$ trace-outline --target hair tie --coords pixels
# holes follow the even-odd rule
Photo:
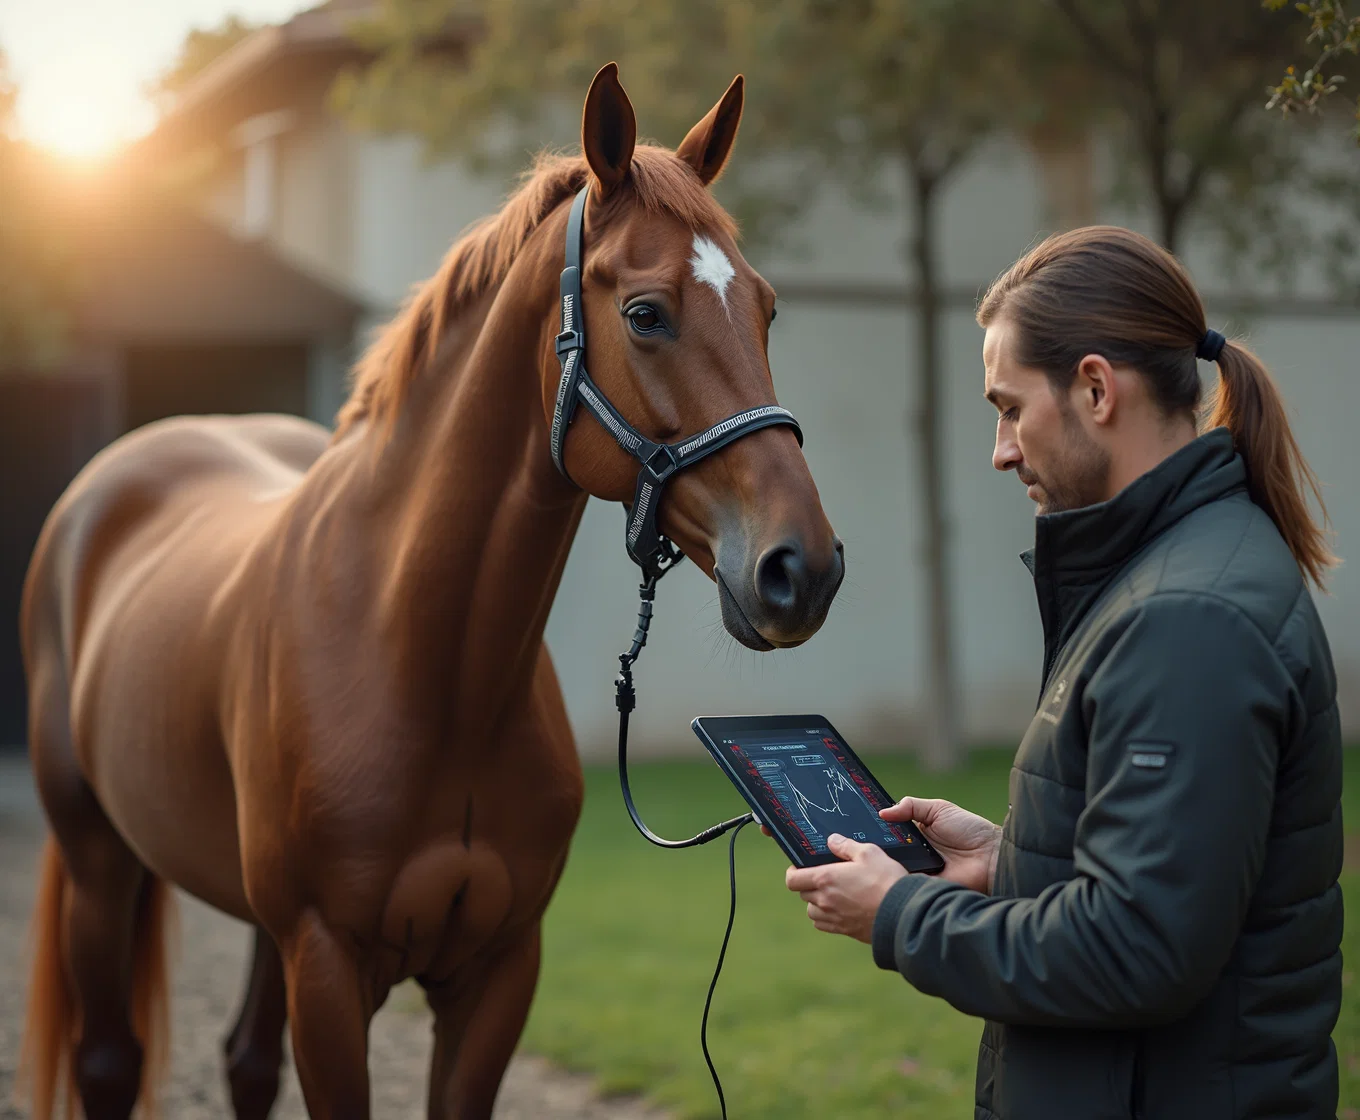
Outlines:
[[[1203,338],[1198,345],[1196,352],[1196,357],[1209,362],[1217,362],[1227,341],[1223,334],[1213,329],[1207,329]]]

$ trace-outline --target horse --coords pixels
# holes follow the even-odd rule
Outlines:
[[[529,1009],[539,972],[541,919],[562,872],[583,800],[582,771],[543,631],[588,496],[629,504],[636,467],[602,425],[577,417],[564,442],[565,473],[549,457],[556,388],[557,288],[570,201],[588,188],[582,292],[594,382],[636,427],[658,441],[702,430],[728,414],[774,401],[767,346],[775,292],[738,252],[735,224],[709,191],[735,142],[744,98],[741,76],[675,150],[637,143],[635,114],[612,63],[597,74],[584,101],[581,156],[543,156],[498,213],[471,228],[362,355],[334,431],[290,416],[178,417],[144,426],[102,449],[53,506],[34,551],[21,604],[21,635],[30,696],[30,756],[50,832],[41,860],[24,1062],[36,1120],[49,1120],[59,1094],[81,1101],[87,1120],[126,1120],[138,1100],[150,1101],[165,1057],[165,934],[170,883],[255,927],[253,958],[239,1017],[226,1039],[227,1079],[237,1120],[264,1120],[277,1094],[286,1026],[309,1115],[334,1120],[369,1117],[368,1024],[395,984],[414,977],[435,1018],[427,1113],[438,1120],[488,1117]],[[671,480],[660,509],[660,529],[719,587],[724,623],[735,640],[757,650],[800,645],[820,628],[844,574],[843,548],[829,525],[795,431],[776,425],[736,441]]]

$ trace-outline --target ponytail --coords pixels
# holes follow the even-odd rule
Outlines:
[[[1246,465],[1250,498],[1271,517],[1303,573],[1321,590],[1326,570],[1339,562],[1327,546],[1325,529],[1328,521],[1317,476],[1305,460],[1290,427],[1281,396],[1267,369],[1249,349],[1229,340],[1218,357],[1219,382],[1204,429],[1227,427],[1234,445]],[[1310,491],[1322,517],[1322,527],[1313,518],[1306,498]]]

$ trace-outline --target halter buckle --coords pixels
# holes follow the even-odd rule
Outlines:
[[[659,484],[665,481],[678,469],[680,464],[679,457],[670,445],[662,443],[657,445],[643,462],[644,467]]]
[[[582,349],[584,345],[582,333],[578,331],[564,330],[555,337],[555,351],[559,357],[574,350]]]

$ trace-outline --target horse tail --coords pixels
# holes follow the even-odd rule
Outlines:
[[[66,945],[64,913],[68,876],[64,860],[55,838],[48,834],[40,859],[39,886],[30,934],[32,962],[25,1027],[19,1062],[18,1087],[30,1095],[32,1120],[51,1120],[60,1088],[65,1088],[67,1118],[72,1115],[75,1093],[70,1058],[75,1036],[75,1004],[65,963]]]
[[[148,872],[139,898],[135,934],[132,1004],[132,1020],[134,1031],[144,1049],[139,1098],[149,1120],[155,1120],[157,1113],[156,1094],[169,1068],[169,950],[176,922],[173,894],[165,881]]]
[[[32,1120],[53,1120],[59,1094],[65,1095],[65,1120],[73,1118],[77,1096],[72,1058],[78,1034],[76,1005],[66,964],[67,946],[65,914],[69,875],[59,845],[49,833],[40,860],[39,884],[31,930],[32,962],[24,1036],[20,1053],[18,1087],[30,1097]],[[144,1051],[139,1096],[148,1117],[156,1117],[155,1093],[167,1069],[169,1057],[168,1009],[168,949],[174,916],[173,897],[164,881],[148,874],[139,895],[134,936],[133,986],[131,1005],[133,1029]]]

